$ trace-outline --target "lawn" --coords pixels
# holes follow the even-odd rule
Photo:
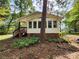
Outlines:
[[[11,35],[13,34],[7,34],[5,35],[0,35],[0,40],[5,40],[13,36]]]

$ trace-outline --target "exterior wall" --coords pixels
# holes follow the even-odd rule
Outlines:
[[[59,21],[55,19],[49,18],[46,19],[46,22],[47,23],[46,25],[47,27],[45,31],[46,33],[59,33],[60,32],[60,25],[59,25]],[[29,25],[27,21],[27,33],[40,33],[40,28],[39,29],[37,24],[37,28],[29,28]],[[47,22],[51,20],[53,22],[55,20],[57,21],[57,28],[53,28],[53,27],[52,28],[48,28],[48,26],[47,25],[49,24]],[[40,19],[33,19],[33,20],[29,20],[33,22],[33,21],[36,21],[37,23],[38,24],[38,21],[41,21],[41,18]],[[52,24],[53,25],[53,23]],[[34,25],[32,24],[32,25]],[[33,27],[33,26],[32,27]]]
[[[59,33],[46,33],[45,36],[46,34],[46,38],[59,38]],[[40,33],[28,33],[27,35],[28,37],[35,36],[40,37],[41,36]]]

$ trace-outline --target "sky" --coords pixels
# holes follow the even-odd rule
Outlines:
[[[42,11],[42,1],[40,5],[38,4],[37,4],[36,0],[32,0],[33,2],[33,6],[34,6],[36,11]],[[71,2],[68,6],[67,4],[67,10],[69,11],[72,7],[72,5],[74,0],[72,0],[72,4]],[[59,10],[58,6],[54,6],[53,8],[54,13],[56,11],[54,10]],[[55,0],[47,0],[49,1],[54,4],[53,5],[57,4],[56,3]],[[11,0],[11,3],[9,4],[13,5],[14,5],[14,4],[13,0]],[[14,11],[14,6],[11,6],[11,10]],[[61,8],[60,11],[62,10]],[[52,1],[53,1],[54,2],[52,2]],[[39,6],[39,7],[38,8],[38,6]],[[50,7],[49,6],[49,8],[50,8]],[[64,11],[64,8],[63,9]],[[17,11],[18,13],[18,10]]]

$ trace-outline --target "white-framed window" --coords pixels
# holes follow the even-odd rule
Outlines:
[[[33,22],[29,21],[29,28],[32,28],[32,23]]]
[[[41,28],[41,21],[38,21],[38,28]],[[47,23],[46,21],[45,28],[47,27]]]
[[[53,21],[53,27],[56,28],[57,28],[57,21]]]
[[[52,28],[52,21],[48,21],[48,28]]]
[[[41,28],[41,21],[38,21],[38,28]]]
[[[37,22],[35,21],[33,21],[33,28],[37,28]]]

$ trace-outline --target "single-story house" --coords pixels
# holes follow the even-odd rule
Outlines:
[[[22,23],[21,24],[21,27],[27,27],[26,32],[27,32],[27,36],[36,35],[36,36],[40,36],[41,20],[42,13],[40,12],[35,12],[31,14],[20,18],[19,17],[18,22]],[[62,17],[51,14],[47,14],[46,19],[46,25],[45,32],[47,37],[59,37],[60,29],[60,22],[62,18]]]

